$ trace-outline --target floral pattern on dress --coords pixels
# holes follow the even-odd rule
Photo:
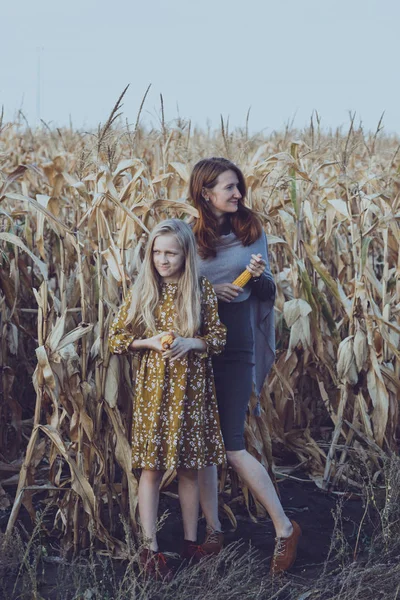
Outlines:
[[[207,466],[225,463],[225,451],[219,421],[211,359],[211,355],[221,353],[226,343],[226,329],[219,319],[217,297],[209,281],[201,277],[202,299],[202,324],[198,337],[206,342],[206,351],[202,353],[192,352],[172,363],[163,359],[161,353],[148,349],[139,351],[139,366],[136,378],[132,433],[132,467],[159,470],[179,468],[201,469]],[[109,334],[109,345],[112,352],[119,351],[127,352],[130,344],[138,335],[125,323],[131,301],[131,294],[128,294],[111,326]],[[178,283],[163,283],[161,291],[161,296],[156,316],[157,333],[174,330],[175,302]],[[140,337],[152,337],[151,331]]]

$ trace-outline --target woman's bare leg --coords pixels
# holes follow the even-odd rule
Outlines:
[[[277,537],[289,537],[293,529],[290,521],[284,511],[274,486],[265,467],[244,449],[239,451],[227,451],[228,462],[260,503],[265,507],[273,522]],[[221,526],[218,516],[218,506],[217,502],[218,490],[217,471],[216,467],[208,467],[199,471],[200,503],[209,528],[215,530],[220,530]]]
[[[184,539],[191,541],[196,542],[197,538],[197,534],[199,514],[199,496],[198,471],[190,469],[178,469],[178,491],[182,514],[184,533]]]
[[[269,514],[273,522],[277,537],[281,537],[285,538],[290,536],[293,530],[291,522],[285,513],[270,477],[268,473],[261,463],[245,450],[227,451],[227,458],[229,463],[252,493],[255,497],[265,508]]]
[[[159,498],[159,487],[163,473],[162,471],[154,471],[143,469],[140,478],[138,495],[140,520],[144,538],[145,544],[148,548],[154,551],[158,551],[158,546],[156,534],[156,530],[158,514]]]

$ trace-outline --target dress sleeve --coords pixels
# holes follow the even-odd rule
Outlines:
[[[129,346],[136,337],[125,323],[128,313],[129,307],[131,303],[131,292],[129,292],[126,298],[119,309],[119,310],[113,321],[109,331],[109,337],[108,341],[110,350],[113,353],[127,353]]]
[[[263,231],[263,239],[265,247],[263,254],[264,254],[266,262],[266,266],[264,271],[260,277],[255,280],[253,279],[251,280],[252,290],[252,294],[262,301],[272,300],[274,303],[276,292],[276,287],[271,271],[269,262],[268,249],[267,239],[265,234]]]
[[[202,279],[202,320],[201,335],[196,336],[205,341],[207,346],[206,351],[200,356],[207,356],[221,353],[225,346],[226,342],[226,328],[220,320],[218,312],[218,302],[216,294],[211,284],[204,276]]]

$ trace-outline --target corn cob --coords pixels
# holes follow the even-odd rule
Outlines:
[[[161,337],[161,345],[164,350],[165,350],[169,349],[175,338],[173,334],[167,334]]]
[[[233,281],[233,285],[236,285],[240,287],[244,287],[250,280],[252,277],[251,273],[246,269]]]

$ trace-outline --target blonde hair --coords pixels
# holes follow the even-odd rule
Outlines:
[[[161,235],[174,234],[184,254],[184,262],[178,284],[175,303],[176,311],[174,326],[178,333],[184,337],[193,337],[198,331],[201,321],[201,294],[197,263],[197,252],[195,239],[190,227],[184,222],[177,218],[161,221],[152,231],[147,246],[143,263],[132,289],[132,301],[125,324],[131,323],[133,330],[143,334],[145,330],[150,330],[154,336],[157,332],[155,315],[160,299],[162,279],[155,268],[153,258],[153,247],[155,239]]]

